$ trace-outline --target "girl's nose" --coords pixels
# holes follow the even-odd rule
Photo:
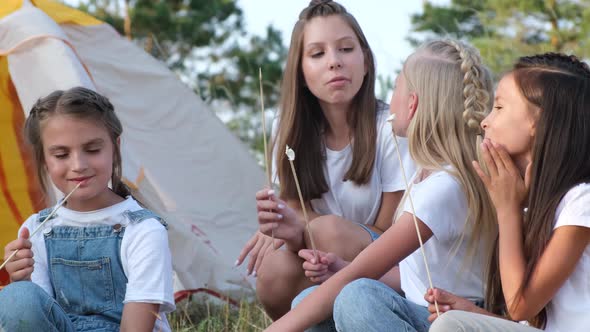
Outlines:
[[[78,172],[83,171],[88,168],[88,164],[86,158],[82,153],[73,153],[71,161],[72,161],[71,166],[72,170]]]
[[[339,55],[336,51],[329,52],[330,56],[329,57],[329,66],[330,70],[338,69],[342,67],[342,62]]]
[[[339,62],[335,62],[330,64],[330,69],[333,70],[337,68],[338,68],[338,69],[342,67],[341,63]]]
[[[485,131],[489,126],[488,119],[489,115],[485,117],[480,124],[481,128]]]

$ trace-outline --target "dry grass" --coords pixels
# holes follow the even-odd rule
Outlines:
[[[177,304],[177,310],[169,315],[168,318],[172,331],[181,332],[217,332],[221,331],[226,332],[256,332],[264,330],[271,322],[270,318],[265,313],[260,304],[253,302],[241,301],[238,308],[227,303],[215,303],[208,301],[183,301]]]

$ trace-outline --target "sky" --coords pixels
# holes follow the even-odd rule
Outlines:
[[[404,60],[412,53],[413,49],[406,39],[411,27],[410,19],[412,14],[420,13],[424,0],[338,0],[358,21],[374,53],[377,67],[377,75],[394,79],[397,73],[401,68]],[[245,27],[248,32],[255,35],[265,36],[267,25],[271,24],[282,33],[283,42],[288,46],[292,29],[301,10],[309,4],[310,0],[237,0],[238,6],[242,9],[245,20]],[[450,0],[428,0],[435,4],[446,4]],[[80,0],[64,0],[65,2],[74,5]]]
[[[410,0],[338,0],[358,21],[375,55],[377,64],[377,75],[394,78],[396,74],[401,68],[403,61],[413,50],[411,46],[406,40],[411,27],[410,20],[411,15],[421,11],[423,1]],[[309,4],[309,0],[238,0],[238,4],[242,8],[246,23],[246,30],[256,35],[264,35],[266,27],[270,24],[282,31],[283,41],[288,46],[290,39],[291,31],[301,10]],[[439,0],[432,3],[443,3],[449,1]]]

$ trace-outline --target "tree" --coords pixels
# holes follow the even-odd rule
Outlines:
[[[266,36],[251,36],[246,33],[243,24],[244,18],[236,0],[123,0],[86,0],[79,3],[78,8],[110,24],[120,33],[127,36],[172,69],[225,119],[228,125],[238,136],[255,150],[262,151],[262,140],[260,122],[258,67],[262,68],[264,79],[265,106],[277,105],[279,93],[279,82],[282,75],[282,67],[287,52],[280,32],[271,26],[266,29]]]
[[[408,39],[415,45],[429,39],[447,36],[468,40],[479,49],[486,64],[497,74],[509,70],[517,57],[550,51],[574,54],[582,58],[587,58],[590,54],[590,0],[523,0],[519,1],[503,0],[452,0],[448,5],[436,5],[424,0],[423,13],[412,15],[412,32]]]

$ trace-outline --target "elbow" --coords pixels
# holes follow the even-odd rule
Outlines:
[[[509,311],[510,318],[514,321],[521,321],[528,320],[529,317],[519,310],[514,311],[512,310]]]
[[[515,321],[526,321],[533,318],[535,316],[539,313],[539,310],[535,310],[534,308],[531,308],[524,303],[522,302],[516,306],[512,306],[508,309],[508,313],[510,318]]]

